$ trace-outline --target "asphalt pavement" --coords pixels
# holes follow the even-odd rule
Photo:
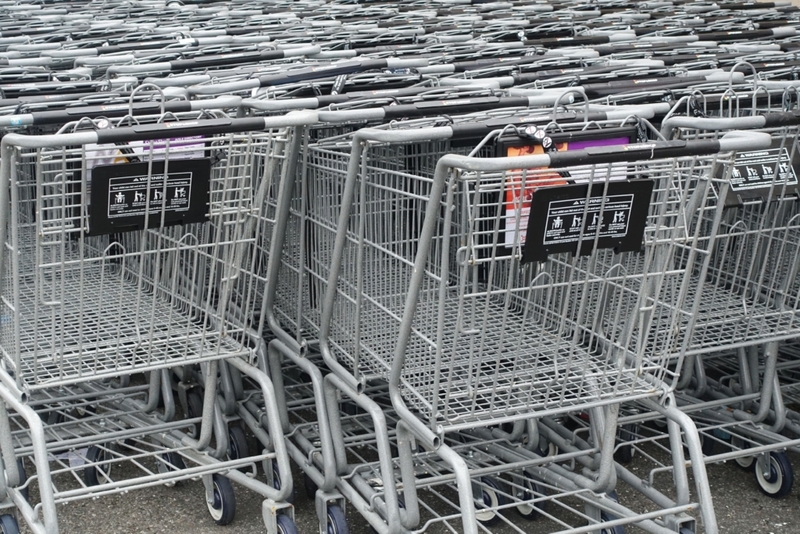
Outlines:
[[[223,527],[215,525],[206,508],[202,481],[190,480],[171,487],[157,487],[91,500],[79,501],[60,506],[58,510],[62,534],[263,534],[265,529],[261,515],[261,500],[257,494],[236,486],[236,516],[233,523]],[[784,498],[774,499],[761,494],[752,472],[746,472],[731,463],[708,466],[715,507],[721,534],[800,534],[800,486]],[[306,497],[300,477],[296,476],[295,514],[299,532],[306,534],[315,534],[318,528],[313,502]],[[538,526],[536,521],[527,521],[507,513],[507,518],[517,526],[519,530],[504,526],[492,529],[492,533],[521,532],[536,534],[547,532],[544,524]],[[351,507],[347,509],[352,534],[369,534],[372,530]],[[620,502],[634,508],[644,501],[636,492],[620,484],[619,492]],[[650,468],[641,458],[635,458],[630,468],[641,476]],[[667,476],[655,479],[663,491],[669,492]],[[800,456],[789,453],[795,469],[800,467]],[[636,534],[641,531],[635,528],[627,528],[627,534]],[[33,490],[32,499],[38,498]]]

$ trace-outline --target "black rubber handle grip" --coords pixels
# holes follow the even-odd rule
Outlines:
[[[566,37],[550,39],[527,40],[522,43],[526,46],[539,46],[545,48],[554,48],[578,46],[593,45],[598,45],[609,44],[611,41],[609,37],[600,35],[600,36]],[[619,47],[616,51],[619,52]]]
[[[515,66],[539,62],[543,59],[535,56],[505,56],[507,57],[475,60],[471,61],[457,62],[453,63],[454,72],[462,72],[481,69],[489,67],[507,66],[511,68]]]
[[[766,30],[748,30],[736,31],[736,30],[720,32],[710,32],[702,33],[699,35],[704,40],[723,42],[728,41],[735,41],[739,42],[751,40],[765,39],[773,37],[773,31],[764,29]]]
[[[275,28],[274,26],[262,25],[254,26],[231,27],[225,29],[225,34],[231,36],[235,36],[246,35],[263,31],[268,31]]]
[[[674,31],[675,29],[670,27],[666,25],[660,25],[658,26],[652,26],[636,28],[632,28],[637,37],[639,36],[649,35],[661,31],[667,30]]]
[[[38,28],[26,28],[18,30],[5,30],[0,33],[0,37],[6,38],[7,37],[17,37],[31,35],[38,35],[50,33],[57,34],[59,29],[55,27],[40,27]]]
[[[70,107],[62,110],[33,112],[33,125],[39,125],[56,124],[63,123],[86,117],[90,118],[103,117],[122,117],[132,113],[133,115],[154,114],[161,112],[161,102],[135,102],[132,106],[128,103],[91,106],[82,106]],[[170,101],[163,104],[165,112],[178,113],[192,111],[191,103],[187,101]]]
[[[329,65],[323,65],[299,70],[285,74],[265,76],[258,77],[258,80],[261,87],[267,87],[275,85],[286,84],[316,79],[332,77],[386,68],[389,63],[385,60],[370,60],[368,61],[346,62]]]
[[[170,62],[171,70],[176,71],[192,70],[218,66],[235,65],[245,63],[249,63],[282,59],[286,56],[283,50],[266,50],[258,52],[244,52],[224,54],[202,57],[198,57],[191,59],[174,61]]]
[[[573,151],[553,152],[549,154],[552,167],[558,167],[579,165],[600,164],[679,157],[717,154],[720,150],[720,141],[712,140],[684,141],[678,140],[663,142],[628,145],[615,145],[603,147],[596,147]]]
[[[603,121],[608,119],[605,112],[590,112],[587,116],[582,113],[570,112],[559,112],[555,116],[551,113],[547,114],[536,114],[526,115],[520,114],[513,117],[506,117],[494,119],[478,123],[459,123],[451,125],[454,139],[465,139],[482,138],[491,131],[503,129],[508,126],[523,127],[529,125],[544,125],[554,122],[561,124],[584,121]]]
[[[764,115],[765,123],[764,127],[767,128],[787,126],[794,126],[800,124],[800,111],[791,111],[793,112],[777,113],[769,113]]]
[[[264,129],[264,118],[248,118],[230,119],[226,118],[196,121],[184,121],[142,125],[125,128],[97,130],[98,143],[105,144],[143,140],[152,140],[170,138],[177,138],[200,135],[209,135],[253,131],[260,131]]]
[[[579,77],[583,75],[600,74],[618,71],[621,67],[615,66],[581,67],[580,66],[557,69],[551,69],[532,72],[528,72],[514,75],[515,85],[530,83],[540,80],[555,78],[565,76],[572,76]]]
[[[800,66],[800,60],[788,60],[790,61],[781,60],[779,56],[773,61],[751,62],[751,64],[758,72],[772,70],[779,68],[791,68]],[[742,72],[746,74],[751,74],[752,72],[748,65],[741,65],[737,68],[737,72]]]
[[[95,48],[98,54],[101,55],[144,49],[161,49],[176,43],[176,40],[156,40],[152,41],[139,41],[135,42],[119,43],[115,45],[107,46],[103,46]]]
[[[417,117],[456,113],[466,113],[482,111],[500,108],[519,107],[528,107],[529,101],[527,97],[484,97],[480,98],[454,99],[420,102],[409,104],[384,107],[385,119],[397,119],[405,117]]]
[[[530,28],[522,27],[508,29],[509,34],[521,31],[525,31],[525,37],[529,39],[555,39],[575,36],[575,32],[571,29],[566,28],[560,29],[542,29],[535,27]]]
[[[792,23],[789,19],[774,19],[772,20],[758,20],[754,21],[757,26],[759,30],[771,29],[786,26]]]
[[[321,95],[316,97],[320,107],[361,99],[366,99],[389,98],[415,95],[430,90],[430,87],[402,87],[398,88],[393,88],[363,91],[356,91],[333,95]]]
[[[719,6],[721,9],[734,10],[762,9],[774,8],[778,6],[773,2],[762,2],[751,2],[729,3],[724,3]]]
[[[364,48],[357,48],[351,49],[358,55],[374,54],[386,52],[407,52],[417,50],[425,50],[429,48],[427,45],[385,45],[381,46],[377,46]]]
[[[646,91],[656,89],[661,90],[666,89],[687,87],[694,84],[706,82],[706,78],[701,76],[687,76],[683,77],[644,78],[638,79],[620,80],[604,83],[581,85],[589,98],[595,98],[607,96],[612,96],[619,93],[637,91]]]
[[[686,54],[674,55],[664,54],[662,55],[653,56],[653,59],[657,59],[663,61],[666,67],[667,66],[679,65],[683,63],[692,62],[700,60],[704,60],[718,64],[737,59],[742,55],[730,54]]]

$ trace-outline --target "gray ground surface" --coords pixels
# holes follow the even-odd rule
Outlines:
[[[75,502],[59,507],[62,534],[122,534],[143,533],[252,534],[265,532],[261,516],[260,497],[240,487],[236,488],[237,508],[236,519],[231,525],[224,527],[215,526],[206,509],[202,483],[198,480],[184,482],[174,487],[157,487],[99,499]],[[729,463],[709,466],[709,473],[721,532],[732,534],[770,533],[779,534],[792,534],[800,532],[800,488],[783,499],[771,499],[760,493],[753,475]],[[300,533],[316,534],[317,525],[313,502],[308,500],[302,488],[302,480],[297,476],[296,517]],[[507,516],[519,527],[519,531],[506,527],[491,530],[496,533],[521,532],[535,534],[548,532],[535,522],[528,522],[511,513]],[[371,530],[353,509],[348,508],[352,534],[368,534]],[[634,508],[642,498],[630,489],[620,488],[620,501]],[[633,460],[632,469],[642,475],[646,467],[641,460]],[[792,455],[794,467],[800,467],[800,456]],[[634,534],[641,531],[629,528],[627,534]],[[665,477],[660,477],[660,483],[665,483]]]

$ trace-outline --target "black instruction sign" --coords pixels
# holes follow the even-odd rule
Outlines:
[[[211,161],[205,159],[171,160],[165,173],[165,161],[108,165],[95,167],[92,172],[91,202],[89,207],[90,225],[89,235],[100,235],[115,232],[161,226],[162,216],[166,225],[206,221],[211,170]],[[146,225],[146,215],[149,219]]]
[[[765,199],[771,195],[775,197],[800,194],[798,187],[797,166],[798,162],[791,159],[789,148],[793,143],[791,139],[783,140],[775,139],[771,148],[764,150],[737,153],[735,161],[730,176],[730,189],[726,201],[726,205],[740,205],[744,199],[760,198]]]
[[[592,184],[590,193],[588,184],[579,184],[540,188],[532,196],[526,241],[523,250],[523,262],[544,261],[549,254],[567,252],[590,254],[597,239],[597,248],[614,248],[619,252],[640,250],[654,182],[650,180],[628,180]]]

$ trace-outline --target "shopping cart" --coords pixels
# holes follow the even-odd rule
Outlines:
[[[58,532],[55,504],[202,476],[212,517],[222,524],[233,519],[231,479],[266,496],[264,520],[272,533],[292,518],[285,500],[292,485],[277,412],[272,419],[273,450],[247,458],[226,460],[227,428],[223,433],[216,404],[218,363],[223,360],[260,384],[265,399],[275,396],[269,378],[250,363],[264,346],[257,333],[239,320],[243,305],[253,309],[261,303],[232,301],[233,289],[248,273],[245,261],[258,234],[261,201],[280,174],[280,151],[288,131],[309,118],[300,113],[274,120],[262,118],[185,121],[43,136],[6,135],[3,140],[1,204],[9,206],[0,232],[9,252],[2,257],[5,320],[0,337],[4,364],[0,394],[13,415],[2,413],[4,463],[9,494],[31,528],[38,532]],[[201,365],[205,388],[201,414],[189,421],[174,421],[175,404],[163,370],[186,365]],[[277,462],[284,476],[284,488],[278,491],[235,469],[265,460]],[[29,484],[20,478],[17,459],[31,457],[42,504],[31,506],[22,495]],[[146,386],[115,387],[114,378],[145,372]],[[112,464],[135,465],[136,475],[118,480],[110,475]],[[53,470],[49,461],[66,451],[81,458],[79,462],[60,460]],[[160,396],[164,396],[165,414],[154,413]],[[189,437],[194,424],[200,424],[199,436]],[[51,474],[69,474],[70,483]]]
[[[532,409],[543,415],[579,409],[586,402],[611,405],[625,398],[659,396],[668,371],[660,358],[679,350],[682,342],[669,336],[667,342],[650,347],[643,338],[628,370],[619,351],[613,367],[615,380],[609,391],[595,381],[604,376],[603,363],[546,366],[539,358],[531,359],[531,369],[523,369],[525,358],[515,358],[510,347],[508,357],[481,359],[481,350],[500,350],[508,333],[510,346],[524,351],[528,324],[516,331],[510,326],[491,331],[493,325],[514,325],[521,310],[535,310],[537,305],[514,302],[514,279],[487,266],[497,258],[512,263],[520,254],[493,252],[507,245],[499,222],[488,223],[493,230],[482,229],[477,220],[509,221],[496,213],[497,198],[503,198],[501,184],[489,191],[495,200],[487,214],[454,202],[469,198],[474,182],[460,192],[450,189],[443,213],[461,217],[457,223],[448,220],[438,229],[455,234],[433,240],[436,252],[430,254],[436,264],[414,265],[407,258],[426,247],[425,231],[432,231],[434,222],[422,226],[422,214],[437,156],[436,147],[448,142],[460,125],[423,130],[364,130],[342,147],[314,145],[314,173],[321,192],[312,194],[317,201],[344,199],[331,253],[328,237],[332,212],[319,211],[314,215],[324,219],[316,245],[313,261],[330,266],[321,302],[320,349],[326,363],[342,383],[336,387],[356,397],[370,380],[391,378],[393,401],[402,421],[413,421],[415,433],[433,450],[441,444],[442,433],[530,418]],[[629,331],[599,333],[577,325],[582,321],[600,321],[586,318],[602,291],[588,282],[567,282],[563,293],[551,282],[571,268],[543,273],[542,294],[564,308],[554,314],[554,355],[562,349],[569,363],[579,347],[561,339],[563,335],[593,348],[602,362],[602,346],[613,353],[616,347],[624,353],[635,328],[628,323]],[[403,308],[408,317],[417,313],[414,325],[402,324],[415,333],[413,349],[402,366],[403,353],[392,354],[392,346],[403,347],[406,339],[395,345],[391,340],[397,335]],[[663,304],[670,310],[647,326],[662,335],[683,319],[680,303]],[[411,271],[429,279],[424,292],[425,303],[403,303]],[[449,313],[439,309],[448,295],[469,289],[476,301],[460,304]],[[443,334],[457,318],[465,350],[454,352],[436,343],[455,343],[456,334]],[[663,276],[663,269],[649,274],[641,265],[616,268],[637,273],[620,277],[632,284],[636,277]],[[458,283],[456,273],[441,274],[469,267],[475,267],[470,281]],[[622,386],[627,372],[629,377],[653,375],[653,381],[636,387],[636,378]],[[490,304],[497,294],[499,319],[477,303]],[[575,286],[588,288],[584,300],[568,296]],[[681,291],[668,292],[653,298],[685,299]],[[341,189],[326,196],[326,183],[339,184],[347,176]],[[626,299],[611,299],[622,317]],[[498,276],[497,287],[484,288],[488,277]],[[687,271],[680,269],[674,274],[683,284],[688,278]],[[691,429],[691,422],[671,410],[670,414]],[[679,219],[682,208],[673,207],[670,220]],[[458,488],[469,486],[469,474],[463,474]],[[703,519],[713,526],[713,514],[706,508]],[[462,508],[466,510],[472,501],[462,493]],[[619,335],[619,339],[600,343],[602,336]],[[576,271],[590,273],[587,266],[571,265]],[[566,369],[574,369],[580,378],[571,379]],[[527,285],[532,275],[519,292],[536,292]],[[609,416],[608,428],[615,429],[615,417]],[[414,482],[404,478],[406,493]],[[661,355],[648,361],[650,350]],[[391,214],[394,222],[377,220]],[[473,518],[468,516],[463,525],[466,530]],[[401,392],[414,409],[406,407]],[[406,510],[412,496],[405,494]],[[430,202],[438,213],[441,204]],[[534,346],[544,347],[539,336]],[[671,174],[661,178],[669,185]],[[519,168],[529,167],[521,158]],[[482,252],[468,252],[469,245]],[[686,203],[691,194],[680,196]],[[573,308],[565,302],[581,303]]]
[[[767,496],[780,497],[791,491],[793,478],[791,465],[784,451],[797,449],[798,440],[780,435],[788,421],[778,371],[779,344],[796,338],[797,275],[795,266],[797,230],[794,184],[798,118],[796,110],[779,112],[783,108],[797,106],[793,99],[771,97],[769,91],[755,91],[750,102],[755,109],[743,105],[748,99],[720,108],[723,118],[684,117],[672,115],[663,123],[662,130],[666,135],[687,139],[712,139],[731,129],[748,127],[770,133],[773,140],[769,149],[740,152],[728,178],[730,183],[718,191],[725,208],[713,223],[698,214],[698,224],[717,228],[708,268],[695,272],[699,304],[694,312],[695,322],[680,380],[678,401],[683,411],[694,418],[701,430],[707,463],[735,460],[740,466],[755,467],[756,480]],[[658,434],[634,428],[628,440],[637,444],[656,441]],[[757,112],[766,103],[772,105],[777,112],[764,114]],[[648,419],[641,416],[632,416],[632,424]]]

